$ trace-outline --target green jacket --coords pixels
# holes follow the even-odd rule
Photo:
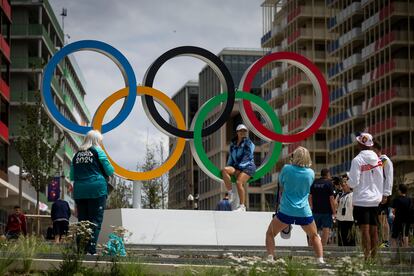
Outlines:
[[[107,183],[105,177],[113,175],[114,169],[110,163],[104,151],[99,147],[93,147],[85,151],[78,151],[73,157],[70,170],[70,180],[74,182],[74,199],[98,198],[107,195]],[[95,159],[96,152],[99,160]],[[103,173],[102,168],[106,174]]]

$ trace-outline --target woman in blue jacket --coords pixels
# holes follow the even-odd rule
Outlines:
[[[237,136],[231,141],[229,156],[227,166],[222,169],[222,175],[224,183],[229,194],[229,200],[232,201],[233,195],[231,180],[233,174],[236,178],[237,189],[240,200],[240,207],[235,211],[246,211],[245,200],[245,191],[244,186],[250,178],[256,171],[256,167],[254,163],[254,152],[255,146],[248,136],[248,131],[246,126],[242,124],[239,124],[236,129]]]
[[[100,132],[96,130],[90,130],[87,134],[82,145],[80,146],[79,150],[74,156],[71,163],[70,178],[74,183],[74,199],[76,204],[78,217],[78,221],[89,221],[95,224],[93,231],[93,239],[87,244],[86,253],[94,255],[96,252],[96,245],[101,227],[107,196],[107,183],[106,178],[114,174],[114,168],[110,163],[105,153],[100,146],[103,138]]]

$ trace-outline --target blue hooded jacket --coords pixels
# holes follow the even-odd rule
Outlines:
[[[110,163],[104,151],[99,147],[92,147],[85,151],[78,151],[73,157],[70,170],[70,178],[74,183],[74,199],[98,198],[107,195],[107,182],[105,177],[113,175],[114,169]],[[98,160],[94,157],[98,155]],[[104,173],[102,170],[103,167]]]
[[[237,139],[233,140],[230,145],[230,152],[228,160],[227,165],[239,170],[243,170],[249,167],[256,169],[254,162],[254,152],[255,146],[251,140],[247,137],[244,137],[240,144],[241,145],[237,145]]]

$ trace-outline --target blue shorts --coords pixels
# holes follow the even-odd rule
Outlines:
[[[237,167],[239,166],[234,166],[235,169],[245,173],[250,176],[253,176],[256,171],[256,167],[253,163],[252,165],[249,165],[243,168]]]
[[[282,222],[286,224],[306,225],[308,225],[312,223],[314,219],[313,216],[307,217],[298,217],[286,215],[280,212],[278,212],[276,216]]]
[[[325,214],[314,213],[313,216],[315,220],[316,225],[318,229],[327,228],[332,228],[333,224],[333,222],[332,215],[330,214],[325,213]]]

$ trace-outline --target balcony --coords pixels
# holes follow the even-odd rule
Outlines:
[[[341,164],[331,167],[330,170],[331,175],[339,175],[345,173],[349,171],[351,166],[351,161],[348,161]]]
[[[268,42],[272,36],[271,34],[272,32],[271,30],[269,31],[263,35],[261,39],[261,43],[262,47],[267,47],[265,46],[266,42]]]
[[[303,40],[307,39],[312,40],[331,40],[335,38],[335,34],[333,33],[328,32],[326,29],[322,28],[300,28],[290,35],[287,39],[287,45],[289,45],[298,39],[303,39]]]
[[[361,54],[359,53],[355,53],[347,58],[328,69],[328,77],[331,78],[352,68],[356,66],[361,67],[364,65],[361,62]]]
[[[56,94],[60,99],[63,103],[64,99],[64,94],[58,80],[56,76],[55,75],[52,79],[51,84],[51,86],[54,90]]]
[[[26,103],[35,102],[36,98],[35,95],[36,91],[32,90],[24,91],[19,90],[17,91],[13,91],[13,93],[11,95],[11,102],[13,102],[22,103],[20,102]]]
[[[314,106],[313,101],[313,97],[309,95],[303,96],[305,95],[299,95],[301,96],[297,96],[296,98],[289,101],[282,106],[282,115],[286,115],[288,113],[292,111],[298,107],[305,107],[307,106],[312,107]]]
[[[333,55],[336,51],[354,41],[363,41],[362,33],[361,28],[353,28],[353,29],[340,37],[339,38],[328,45],[328,52]]]
[[[301,146],[306,148],[310,151],[314,152],[318,151],[319,152],[323,152],[327,151],[327,146],[325,141],[320,141],[307,140],[303,141],[294,143],[288,145],[288,154],[291,154],[297,147]]]
[[[1,0],[0,3],[1,6],[5,14],[10,22],[11,22],[11,17],[12,19],[11,12],[11,7],[8,1],[6,0]]]
[[[360,79],[355,79],[350,82],[346,84],[346,85],[331,91],[330,94],[330,101],[331,103],[349,94],[353,94],[359,91],[359,92],[363,92],[361,88],[362,88],[362,80]]]
[[[11,33],[13,37],[20,36],[38,36],[43,38],[46,45],[49,49],[49,50],[53,55],[56,51],[56,48],[50,37],[50,36],[45,27],[41,24],[13,24],[11,27]]]
[[[26,69],[28,70],[43,69],[44,65],[46,64],[44,59],[41,57],[12,57],[12,63],[11,65],[12,69]]]
[[[330,126],[334,126],[340,123],[342,123],[348,120],[359,116],[362,115],[362,105],[356,105],[358,106],[353,106],[353,107],[345,111],[330,117],[329,118],[329,124]]]
[[[295,120],[288,123],[288,131],[290,132],[297,129],[298,128],[302,126],[302,118],[299,118]]]
[[[8,84],[0,77],[0,91],[4,97],[8,102],[10,99],[10,88]]]
[[[63,42],[64,38],[64,36],[63,31],[55,15],[55,13],[51,6],[49,2],[49,0],[15,0],[17,1],[13,1],[13,5],[21,5],[32,4],[43,5],[46,12],[48,14],[47,19],[51,21],[51,25],[56,33],[61,42]]]
[[[410,145],[393,145],[393,146],[386,148],[385,148],[381,151],[388,156],[390,157],[394,157],[393,160],[396,159],[404,160],[405,159],[409,159],[413,158],[410,155]]]
[[[328,56],[326,52],[325,51],[321,51],[303,50],[299,50],[298,53],[306,57],[313,62],[320,62],[324,63],[329,62],[336,62],[337,60],[337,58],[332,56]]]
[[[282,92],[281,88],[279,87],[276,88],[271,91],[271,98],[275,98],[280,96],[283,95]]]
[[[331,30],[339,26],[340,24],[344,22],[349,18],[358,13],[362,14],[362,10],[360,8],[362,3],[358,2],[353,2],[353,3],[344,9],[335,16],[330,18],[328,21],[328,25],[327,26],[329,30]]]
[[[376,41],[370,44],[364,48],[362,49],[362,53],[361,55],[363,60],[364,60],[390,45],[399,44],[405,47],[409,40],[414,40],[414,32],[402,31],[391,31],[391,32],[385,35]]]
[[[332,151],[337,150],[337,149],[345,147],[353,143],[354,140],[352,136],[350,135],[346,135],[348,136],[342,137],[329,143],[329,150]]]
[[[369,72],[368,72],[362,76],[362,83],[363,85],[367,85],[380,79],[390,73],[408,73],[410,72],[409,67],[414,68],[414,61],[410,61],[406,59],[392,59],[387,63],[383,64],[379,66],[373,70]]]
[[[66,69],[65,68],[64,73],[65,79],[71,88],[75,97],[82,109],[88,119],[90,119],[90,116],[89,111],[85,104],[83,99],[82,94],[71,73]]]
[[[3,54],[8,61],[10,62],[10,47],[8,43],[3,36],[3,35],[0,34],[0,49]]]
[[[368,132],[372,134],[373,135],[377,135],[388,131],[405,130],[409,130],[410,126],[412,127],[412,120],[410,117],[398,116],[394,116],[374,124],[368,127]]]
[[[395,100],[406,101],[410,100],[409,99],[409,90],[408,88],[400,87],[395,87],[391,89],[390,90],[381,92],[370,99],[366,102],[368,103],[364,102],[364,106],[366,110],[366,111],[370,111],[385,104],[389,103]]]
[[[398,15],[405,16],[410,14],[410,13],[414,8],[414,4],[410,3],[411,4],[407,4],[407,2],[391,2],[389,5],[383,8],[378,12],[369,18],[362,22],[361,27],[363,32],[365,32],[389,17],[395,15],[393,14]]]
[[[5,141],[3,142],[9,143],[9,130],[7,126],[1,121],[0,122],[0,138],[1,138]]]
[[[62,156],[66,155],[67,158],[71,160],[72,159],[74,154],[73,149],[69,145],[65,143],[61,149],[60,149],[58,153]]]
[[[64,98],[64,102],[65,104],[72,113],[74,106],[74,104],[72,100],[69,95],[66,95],[65,93]]]

